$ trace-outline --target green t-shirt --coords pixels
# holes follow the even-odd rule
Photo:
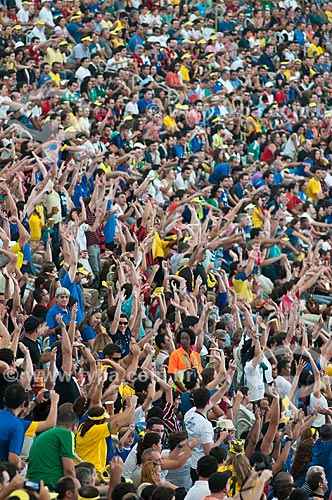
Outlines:
[[[260,149],[259,145],[255,139],[250,145],[247,152],[249,157],[250,152],[253,156],[253,162],[258,161],[260,157]]]
[[[60,478],[64,476],[62,461],[62,457],[74,459],[75,442],[73,433],[69,430],[62,427],[55,427],[40,434],[34,441],[30,450],[27,477],[30,481],[38,482],[42,479],[50,489],[54,489]]]

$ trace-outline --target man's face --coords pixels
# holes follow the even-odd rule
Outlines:
[[[59,73],[60,69],[60,64],[54,64],[52,69],[53,71],[53,73]]]
[[[249,182],[249,176],[244,176],[241,180],[241,184],[242,186],[246,186]]]
[[[69,299],[69,295],[65,294],[62,294],[57,297],[57,302],[59,306],[63,309],[65,309],[68,305]]]
[[[188,180],[190,179],[191,171],[190,169],[186,169],[182,174],[182,176],[184,180]]]
[[[163,436],[164,430],[164,426],[161,424],[153,424],[152,428],[148,431],[150,432],[154,432],[160,435],[161,436]]]
[[[124,206],[126,202],[126,198],[125,194],[120,194],[118,198],[118,202],[120,206]]]
[[[282,369],[282,374],[285,376],[289,376],[291,372],[291,366],[289,362],[285,365],[285,366],[283,370]]]

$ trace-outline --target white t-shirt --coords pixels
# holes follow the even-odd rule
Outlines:
[[[317,404],[323,407],[324,408],[328,408],[328,403],[325,397],[321,393],[320,398],[316,398],[311,392],[310,398],[310,402],[309,406],[312,413]],[[313,423],[312,426],[316,428],[320,428],[321,426],[325,424],[325,415],[321,414],[320,413]]]
[[[189,490],[184,500],[200,500],[206,496],[210,495],[211,493],[208,485],[208,481],[206,480],[199,480],[195,482],[195,483]]]
[[[39,19],[43,21],[53,27],[55,26],[52,13],[50,9],[48,9],[44,6],[41,10],[39,14]]]
[[[137,103],[130,102],[126,105],[125,109],[124,116],[130,116],[134,114],[135,115],[139,115],[139,109]]]
[[[212,423],[205,417],[201,414],[196,411],[196,407],[192,407],[184,416],[184,421],[188,436],[189,439],[198,437],[201,438],[201,444],[192,449],[193,451],[191,459],[191,467],[196,470],[198,460],[205,455],[204,449],[203,445],[208,444],[213,444],[214,440],[214,433]]]
[[[260,400],[264,397],[265,388],[263,378],[263,370],[259,364],[255,368],[253,365],[252,359],[251,361],[247,362],[244,369],[245,376],[249,390],[250,401],[252,402]]]
[[[289,394],[291,386],[291,383],[282,376],[278,375],[275,381],[277,386],[279,390],[280,398],[282,399],[287,395]]]
[[[174,182],[174,186],[176,190],[185,190],[188,188],[190,181],[190,179],[184,180],[180,172],[177,176],[177,177]]]
[[[84,79],[84,78],[92,76],[91,75],[91,73],[89,69],[84,67],[80,66],[77,70],[75,74],[75,77],[79,80],[80,84]]]
[[[122,477],[125,478],[131,478],[133,472],[137,464],[137,443],[136,443],[127,457],[125,461],[124,466],[122,473]]]

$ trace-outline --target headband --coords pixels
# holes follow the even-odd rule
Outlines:
[[[238,440],[230,442],[229,447],[229,452],[234,455],[244,455],[244,453],[245,453],[243,448],[244,442],[244,440]],[[234,445],[236,445],[242,448],[242,449],[238,451],[234,449]]]
[[[103,419],[107,419],[109,418],[109,414],[106,412],[105,411],[102,415],[98,416],[88,416],[88,419],[95,421],[98,421]]]

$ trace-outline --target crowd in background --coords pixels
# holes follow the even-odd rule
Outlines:
[[[261,500],[328,500],[332,490],[332,270],[332,74],[332,1],[268,0],[199,1],[135,0],[2,0],[0,12],[0,500],[99,500]]]

